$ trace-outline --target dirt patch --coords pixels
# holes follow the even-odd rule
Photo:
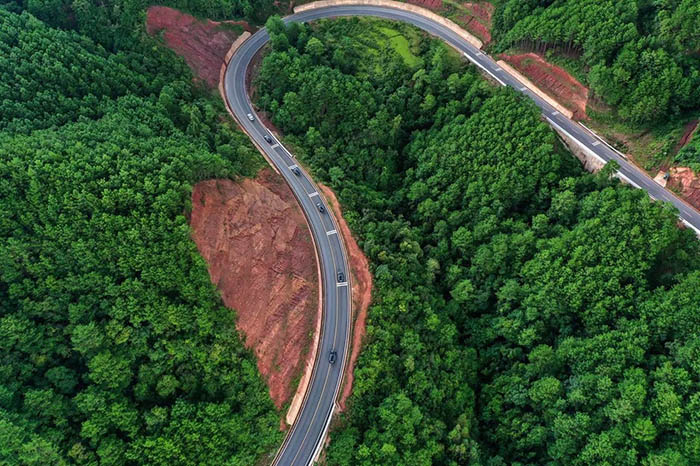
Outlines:
[[[237,25],[250,32],[255,31],[245,21],[238,21],[215,22],[210,20],[203,21],[171,8],[159,6],[153,6],[147,9],[146,24],[147,31],[151,36],[162,32],[166,45],[178,54],[184,58],[197,77],[214,89],[218,84],[220,68],[231,45],[238,35],[231,27]]]
[[[500,57],[515,68],[529,79],[542,90],[574,113],[574,119],[578,120],[587,119],[586,108],[589,92],[587,88],[562,68],[548,63],[540,56],[534,53],[525,53],[527,54],[511,55],[502,54]]]
[[[672,167],[670,170],[670,178],[667,185],[670,188],[680,192],[682,198],[685,200],[695,208],[700,210],[700,177],[691,168],[685,167]]]
[[[290,189],[278,175],[266,168],[259,173],[257,178],[234,182],[230,180],[209,180],[198,183],[193,188],[191,221],[192,235],[202,257],[206,260],[211,280],[219,290],[226,306],[237,311],[237,328],[245,337],[246,347],[252,348],[257,358],[258,369],[268,384],[271,398],[279,409],[292,397],[301,373],[311,352],[309,348],[318,314],[318,283],[315,251],[306,222]]]
[[[459,17],[458,21],[465,26],[465,28],[478,37],[487,45],[491,40],[491,36],[492,18],[495,8],[490,2],[479,2],[477,3],[465,3],[463,6],[468,13]]]
[[[441,11],[443,8],[443,0],[406,0],[408,3],[423,7],[435,11]]]
[[[368,260],[356,242],[344,218],[338,201],[334,193],[330,188],[319,183],[319,187],[329,203],[335,214],[349,257],[352,276],[352,303],[354,323],[353,327],[350,358],[345,368],[344,382],[338,404],[341,412],[346,409],[346,402],[351,393],[354,376],[354,368],[362,346],[362,342],[366,331],[366,322],[368,309],[371,301],[373,282]]]
[[[699,120],[694,120],[687,123],[684,128],[683,133],[678,143],[674,148],[672,154],[675,155],[685,146],[692,140],[694,134],[698,128]]]

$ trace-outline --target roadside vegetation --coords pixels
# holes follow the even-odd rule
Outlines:
[[[376,286],[368,320],[366,346],[359,358],[349,410],[332,436],[327,461],[333,465],[524,464],[690,465],[700,463],[700,313],[700,253],[694,233],[680,228],[673,208],[651,201],[645,192],[627,187],[610,178],[611,166],[596,175],[586,173],[542,120],[535,105],[510,90],[492,87],[444,45],[421,34],[409,36],[410,49],[420,60],[410,65],[392,45],[377,41],[373,47],[365,38],[394,23],[357,18],[319,21],[311,26],[285,25],[273,18],[266,23],[272,35],[271,50],[263,61],[257,81],[258,101],[317,177],[330,184],[339,195],[346,216],[370,260]]]
[[[537,50],[555,49],[562,53],[575,56],[586,68],[585,79],[596,96],[616,110],[613,116],[632,124],[652,125],[664,122],[670,117],[700,107],[700,35],[700,4],[695,0],[676,0],[660,2],[568,0],[523,2],[518,0],[498,2],[494,20],[494,34],[501,49],[518,44],[526,44]]]
[[[223,306],[191,238],[187,218],[192,184],[211,177],[235,178],[254,174],[263,162],[245,136],[226,118],[222,102],[205,90],[193,87],[187,65],[143,33],[144,11],[129,10],[127,2],[114,2],[112,10],[81,1],[82,8],[94,9],[94,15],[70,10],[78,24],[65,24],[57,1],[43,15],[54,27],[41,21],[15,2],[0,9],[0,312],[0,465],[132,465],[253,464],[280,444],[279,419],[251,353],[245,349],[235,327],[235,313]],[[42,2],[30,2],[33,11]]]
[[[700,117],[700,4],[697,0],[645,1],[611,1],[571,0],[541,1],[497,0],[493,21],[494,52],[510,49],[540,52],[549,60],[568,69],[591,90],[587,113],[592,119],[590,125],[620,149],[632,154],[639,165],[653,173],[676,163],[697,166],[700,162],[693,149],[677,154],[684,125]]]

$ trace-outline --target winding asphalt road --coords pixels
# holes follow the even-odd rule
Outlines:
[[[225,91],[229,104],[237,119],[257,145],[263,149],[269,162],[282,174],[297,198],[308,220],[321,263],[323,298],[323,319],[320,345],[310,384],[299,415],[277,455],[274,464],[283,465],[307,465],[313,462],[321,448],[328,429],[341,381],[348,348],[351,310],[350,298],[349,269],[345,251],[334,219],[313,181],[296,162],[293,156],[258,119],[251,121],[246,116],[255,113],[246,90],[246,70],[254,56],[269,41],[269,36],[263,28],[244,42],[231,59],[225,74]],[[337,6],[311,10],[286,17],[283,21],[309,21],[323,18],[345,16],[373,16],[410,23],[443,40],[463,53],[465,57],[502,85],[510,86],[531,98],[541,109],[544,117],[551,125],[574,140],[589,154],[606,162],[614,159],[620,166],[618,176],[634,186],[646,190],[653,199],[669,202],[676,207],[683,222],[700,233],[700,213],[655,182],[647,175],[581,125],[567,118],[525,87],[490,57],[444,26],[416,13],[386,7],[358,5],[354,6]],[[328,358],[330,351],[337,351],[337,363],[331,364]],[[265,142],[264,135],[271,135],[273,143]],[[345,279],[338,283],[338,272],[342,272]],[[319,212],[318,203],[325,207],[325,212]],[[294,168],[299,168],[300,176],[293,173]]]

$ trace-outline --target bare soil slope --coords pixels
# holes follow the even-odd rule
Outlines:
[[[462,23],[464,24],[468,31],[472,33],[482,40],[484,44],[488,44],[491,40],[492,17],[494,13],[495,9],[494,5],[489,2],[483,1],[481,2],[470,2],[462,4],[468,13],[462,18],[460,18]]]
[[[695,173],[690,167],[670,167],[670,179],[667,186],[674,188],[681,193],[681,197],[697,209],[700,209],[700,174]]]
[[[574,119],[587,119],[586,108],[588,100],[589,90],[582,84],[562,68],[551,64],[535,53],[527,53],[516,55],[501,55],[502,59],[514,67],[541,89],[552,97],[569,110],[574,111]]]
[[[171,8],[159,6],[153,6],[147,9],[146,25],[148,33],[152,35],[163,32],[163,37],[167,46],[183,57],[195,74],[209,86],[214,88],[218,85],[220,68],[231,45],[238,35],[229,27],[222,23],[209,20],[201,21],[194,17]],[[250,31],[251,27],[244,22],[235,22],[231,21],[226,24],[237,24]]]
[[[258,367],[268,385],[271,397],[279,409],[293,396],[308,353],[318,311],[317,271],[314,247],[304,218],[292,193],[280,177],[269,169],[263,169],[256,179],[244,179],[238,183],[228,180],[209,180],[198,183],[193,189],[191,223],[193,238],[201,254],[206,261],[211,279],[220,291],[225,305],[237,311],[237,326],[245,337],[246,346],[253,349],[258,361]]]

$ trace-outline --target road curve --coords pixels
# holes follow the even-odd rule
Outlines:
[[[261,29],[243,43],[232,57],[226,70],[224,88],[227,100],[238,121],[257,145],[263,149],[268,159],[283,176],[296,196],[309,222],[321,263],[323,298],[323,320],[320,344],[311,380],[300,412],[277,455],[274,463],[282,466],[311,464],[316,458],[327,432],[341,381],[348,348],[350,323],[350,287],[349,282],[337,283],[337,272],[342,271],[347,281],[349,277],[349,268],[342,241],[338,234],[335,220],[311,178],[301,168],[301,175],[295,175],[291,170],[298,166],[294,158],[258,119],[251,121],[246,117],[249,113],[255,115],[245,84],[246,71],[253,57],[269,40],[266,30]],[[285,22],[314,20],[324,18],[346,16],[373,16],[410,23],[443,40],[464,54],[468,59],[503,85],[508,85],[531,98],[542,111],[544,117],[553,127],[567,134],[588,153],[607,162],[614,159],[620,166],[618,176],[634,186],[646,190],[652,198],[673,204],[679,211],[680,218],[690,227],[700,233],[700,214],[686,203],[664,188],[581,125],[567,118],[525,87],[491,58],[446,27],[416,13],[385,7],[366,5],[328,7],[305,11],[284,18]],[[331,365],[327,357],[332,350],[337,351],[337,362]],[[265,134],[273,136],[273,144],[267,143],[264,138]],[[325,206],[325,214],[318,211],[317,202]]]

